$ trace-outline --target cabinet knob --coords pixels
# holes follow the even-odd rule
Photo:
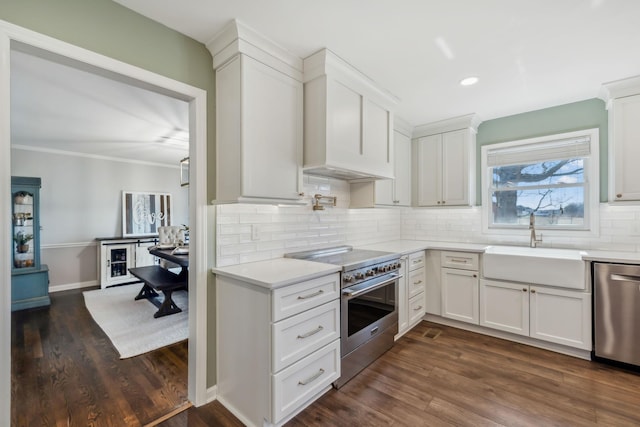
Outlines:
[[[531,293],[536,293],[535,289],[533,289],[532,288]]]
[[[473,277],[476,278],[477,278],[477,274],[473,274]]]
[[[523,292],[527,292],[527,289],[525,288],[522,289]]]
[[[297,194],[301,197],[302,197],[306,194],[303,192],[301,192]]]
[[[616,194],[617,199],[618,198],[621,198],[622,196],[622,194]]]
[[[447,201],[442,201],[442,204],[445,204],[446,202]]]
[[[437,201],[437,204],[441,204],[441,201]]]

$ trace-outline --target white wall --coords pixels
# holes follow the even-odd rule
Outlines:
[[[11,172],[13,176],[41,177],[42,181],[41,196],[41,224],[42,262],[49,266],[51,289],[90,285],[97,278],[95,237],[117,237],[122,235],[121,216],[121,195],[123,190],[171,193],[173,199],[174,225],[188,224],[188,187],[180,187],[180,172],[178,167],[158,166],[127,162],[12,148]]]

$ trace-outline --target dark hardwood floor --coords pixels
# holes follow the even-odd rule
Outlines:
[[[423,321],[398,341],[392,349],[339,390],[331,390],[288,423],[287,427],[310,426],[476,426],[483,425],[526,426],[640,426],[640,375],[609,366]],[[80,291],[54,294],[51,308],[13,313],[12,380],[12,426],[136,426],[151,423],[186,407],[187,345],[183,343],[141,356],[121,361],[108,340],[86,311]],[[191,407],[159,423],[163,427],[243,426],[240,422],[217,401],[198,408]]]
[[[121,360],[107,337],[91,317],[85,306],[81,290],[53,293],[51,307],[12,312],[12,401],[11,420],[12,426],[141,426],[154,421],[184,405],[187,401],[187,343],[183,342],[136,357]]]
[[[339,390],[332,389],[288,423],[287,427],[310,426],[599,426],[640,426],[640,375],[605,365],[423,321],[395,344],[393,348]],[[165,427],[242,426],[217,401],[199,408],[191,408],[159,425]]]

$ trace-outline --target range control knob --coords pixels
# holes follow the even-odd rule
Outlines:
[[[367,275],[365,276],[372,276],[376,273],[372,270],[367,270],[365,274]]]
[[[359,272],[355,274],[355,279],[358,280],[363,279],[364,277],[363,273]]]
[[[352,275],[346,275],[343,277],[343,281],[346,282],[350,282],[354,280],[352,279],[354,279]]]
[[[380,271],[385,272],[389,271],[389,266],[387,265],[380,267]]]

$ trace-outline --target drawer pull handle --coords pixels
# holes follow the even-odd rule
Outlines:
[[[414,308],[414,311],[418,311],[422,310],[423,307],[421,306],[417,306],[419,307]]]
[[[414,285],[418,285],[422,283],[422,280],[417,280],[419,281],[414,281],[413,283]]]
[[[302,296],[302,295],[296,298],[300,300],[312,298],[322,294],[324,291],[322,290],[320,290],[316,292],[311,294]]]
[[[298,339],[303,339],[311,336],[316,334],[324,329],[323,326],[319,325],[317,328],[304,334],[300,335],[297,336]]]
[[[467,262],[467,260],[466,259],[452,258],[449,260],[452,262],[458,263],[462,263],[466,264]]]
[[[414,259],[412,263],[414,264],[417,264],[422,262],[422,259],[416,259],[415,261]]]
[[[298,382],[298,385],[306,385],[312,382],[322,375],[325,371],[324,369],[320,368],[318,372],[311,377],[306,380]]]

